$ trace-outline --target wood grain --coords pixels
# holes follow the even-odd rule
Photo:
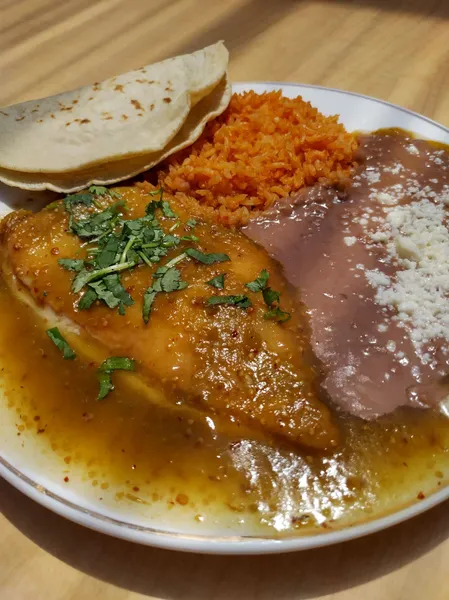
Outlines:
[[[0,105],[59,92],[223,39],[231,50],[231,78],[235,80],[280,80],[319,84],[360,92],[396,102],[449,125],[449,3],[445,0],[343,0],[315,1],[275,0],[64,0],[0,0]],[[446,562],[449,558],[449,504],[445,504],[420,517],[369,538],[326,549],[283,556],[237,558],[184,555],[141,547],[105,537],[63,520],[25,498],[7,484],[0,481],[0,598],[7,600],[72,600],[98,598],[106,600],[125,600],[147,597],[168,600],[299,600],[313,598],[345,600],[423,600],[447,600],[449,593]]]

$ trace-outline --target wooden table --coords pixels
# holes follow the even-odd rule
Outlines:
[[[449,125],[449,2],[445,0],[331,0],[327,1],[261,0],[85,0],[0,0],[0,105],[62,91],[224,39],[231,52],[231,80],[277,80],[321,84],[369,94],[401,104]],[[88,600],[95,598],[114,600],[149,597],[167,600],[254,600],[321,598],[379,600],[447,600],[449,593],[447,566],[449,562],[449,503],[411,521],[376,535],[326,549],[273,557],[210,557],[180,554],[141,547],[102,536],[66,521],[28,500],[4,482],[0,482],[0,597],[5,600]]]

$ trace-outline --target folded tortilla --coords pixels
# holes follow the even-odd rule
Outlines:
[[[194,53],[169,59],[83,88],[38,100],[29,101],[0,109],[0,180],[9,185],[29,190],[77,191],[91,184],[109,184],[121,181],[151,168],[171,154],[192,144],[200,136],[208,122],[223,112],[231,99],[231,88],[227,80],[228,52],[223,43],[219,42]]]

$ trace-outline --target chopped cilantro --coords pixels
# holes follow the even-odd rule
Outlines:
[[[199,242],[199,238],[196,236],[192,234],[193,235],[189,235],[183,236],[179,239],[183,240],[181,241]]]
[[[96,400],[103,400],[114,388],[111,377],[112,373],[117,370],[134,371],[135,369],[135,361],[126,357],[110,357],[104,361],[97,371],[98,381],[99,379],[100,389]]]
[[[97,255],[96,254],[95,265],[99,268],[105,268],[110,266],[116,262],[117,256],[119,252],[120,241],[113,233],[108,238],[103,246]]]
[[[62,204],[60,200],[56,200],[43,207],[46,209],[50,210],[59,208],[61,205]]]
[[[193,219],[188,219],[185,224],[185,227],[192,229],[197,225],[197,221],[196,220],[192,218]]]
[[[96,292],[93,288],[88,288],[86,292],[83,295],[78,303],[78,310],[85,310],[89,309],[92,305],[98,298],[98,296]]]
[[[104,280],[101,280],[97,282],[91,282],[89,285],[90,288],[94,290],[98,299],[103,301],[109,308],[114,309],[120,304],[120,300],[106,287]]]
[[[206,282],[209,285],[218,289],[224,289],[224,283],[225,275],[224,273],[216,276],[210,280]]]
[[[113,198],[119,199],[121,198],[121,194],[120,194],[114,190],[111,190],[103,186],[98,186],[94,185],[89,187],[88,191],[92,194],[99,196],[103,196],[108,195],[112,197]]]
[[[108,373],[104,373],[100,371],[97,371],[97,376],[99,383],[100,388],[98,393],[97,400],[103,400],[114,388],[112,381],[111,375]]]
[[[181,222],[178,220],[177,222],[172,225],[169,229],[169,231],[170,233],[176,230],[180,226]]]
[[[280,293],[271,289],[272,288],[265,288],[262,293],[263,295],[264,300],[267,306],[270,307],[275,303],[279,303],[280,301]]]
[[[87,207],[92,206],[94,199],[94,195],[91,193],[80,192],[82,193],[79,193],[68,195],[64,198],[64,205],[67,211],[67,212],[71,213],[74,206],[77,205],[83,205]]]
[[[147,289],[144,295],[142,313],[144,322],[148,323],[150,314],[157,294],[162,292],[167,293],[184,289],[186,288],[188,284],[181,280],[181,275],[178,269],[173,266],[185,258],[185,254],[182,254],[167,263],[166,265],[157,269],[153,276],[154,284]]]
[[[162,242],[162,246],[167,248],[172,247],[178,245],[180,241],[179,237],[171,235],[172,234],[169,234],[165,235],[163,240]]]
[[[161,267],[154,273],[153,278],[155,279],[159,279],[162,292],[171,292],[186,288],[187,284],[181,280],[181,275],[179,271],[176,267],[172,267],[167,269],[167,267]]]
[[[206,300],[206,305],[210,306],[221,305],[232,305],[244,309],[251,307],[252,303],[248,297],[244,295],[230,295],[226,296],[212,296]]]
[[[246,284],[247,288],[254,292],[262,292],[263,298],[269,310],[265,312],[264,319],[269,320],[275,320],[279,322],[285,322],[290,319],[290,314],[284,311],[279,307],[280,297],[280,293],[267,286],[269,275],[268,271],[264,268],[255,280]]]
[[[156,209],[161,209],[161,210],[165,218],[177,218],[177,215],[173,211],[168,201],[163,201],[163,189],[162,187],[157,190],[150,192],[149,191],[149,195],[159,195],[159,200],[156,200],[149,203],[146,208],[146,214],[154,217]]]
[[[109,357],[109,358],[105,360],[99,368],[99,371],[102,372],[111,374],[114,370],[120,370],[135,371],[135,361],[127,357],[113,357]]]
[[[111,309],[118,307],[122,310],[118,311],[123,314],[125,306],[130,306],[134,304],[134,301],[122,285],[119,276],[116,274],[111,274],[98,281],[89,283],[89,288],[95,292],[96,298],[92,296],[85,300],[84,295],[80,302],[84,301],[82,307],[78,306],[81,308],[85,308],[85,304],[93,298],[91,303],[97,299],[101,300]]]
[[[115,273],[105,276],[102,281],[105,283],[107,289],[119,300],[121,307],[126,306],[131,306],[135,303],[130,295],[122,285],[118,274]]]
[[[245,284],[248,289],[254,292],[258,292],[263,291],[266,287],[269,278],[269,274],[267,270],[263,269],[255,280]]]
[[[76,293],[80,292],[83,287],[89,283],[110,274],[120,272],[129,269],[137,264],[136,262],[129,261],[124,263],[115,264],[103,269],[93,270],[89,271],[85,269],[79,272],[73,281],[72,286],[72,291]]]
[[[48,336],[51,340],[62,353],[64,359],[68,360],[72,360],[76,358],[76,354],[62,335],[57,327],[49,329],[46,332]]]
[[[177,218],[177,216],[173,211],[170,206],[169,202],[165,201],[162,201],[162,205],[161,207],[163,215],[167,218]]]
[[[102,186],[90,186],[89,193],[65,197],[65,206],[70,215],[69,230],[90,245],[86,251],[86,259],[62,259],[60,263],[62,267],[76,272],[71,288],[74,293],[84,292],[78,303],[78,310],[88,310],[96,300],[103,301],[110,309],[118,308],[119,314],[124,315],[126,306],[130,306],[135,302],[121,284],[120,273],[131,269],[140,264],[144,263],[151,267],[167,255],[170,249],[176,247],[182,239],[171,233],[165,234],[155,214],[158,208],[166,218],[177,218],[167,201],[163,200],[163,189],[150,193],[160,197],[146,206],[146,215],[140,218],[127,220],[122,218],[123,200],[112,204],[103,210],[96,204],[94,196],[113,195],[112,191]],[[154,273],[154,280],[144,297],[143,315],[146,323],[157,293],[167,293],[185,288],[188,284],[182,281],[179,270],[174,268],[177,263],[187,258],[187,254],[183,253],[168,262]],[[75,219],[72,209],[76,203],[101,209]],[[189,241],[197,240],[196,236],[189,236]],[[178,220],[171,230],[180,225]]]
[[[109,190],[105,187],[103,186],[99,186],[93,185],[89,187],[88,191],[92,194],[96,195],[101,196],[108,194]]]
[[[221,253],[212,253],[206,254],[196,249],[192,248],[188,248],[184,251],[188,256],[204,264],[210,265],[215,263],[220,262],[230,261],[230,257],[228,255]]]
[[[275,320],[279,322],[284,322],[288,321],[291,317],[289,313],[282,310],[277,306],[268,310],[264,315],[264,319],[269,320]]]
[[[78,259],[59,259],[58,264],[66,270],[77,272],[81,271],[83,269],[84,265],[84,260]]]
[[[76,234],[79,238],[97,238],[112,232],[117,225],[120,215],[120,211],[124,206],[123,200],[119,200],[104,210],[89,216],[76,220],[71,216],[69,224],[69,228],[71,232]]]
[[[151,196],[155,196],[159,195],[159,200],[162,201],[163,197],[163,193],[164,191],[162,187],[161,187],[156,190],[150,191],[148,194]]]
[[[152,306],[156,297],[158,292],[153,287],[149,287],[146,291],[144,295],[143,302],[142,315],[143,313],[143,319],[145,323],[148,323],[150,314],[152,310]]]
[[[181,254],[176,257],[175,257],[166,263],[165,268],[170,268],[174,266],[186,258],[187,258],[187,254],[185,253],[181,253]]]

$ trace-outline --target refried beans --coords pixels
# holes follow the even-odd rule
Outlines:
[[[449,301],[438,279],[434,284],[441,301],[441,308],[428,307],[429,299],[424,296],[419,277],[420,259],[415,255],[431,248],[422,223],[449,202],[449,153],[431,142],[417,140],[399,130],[360,135],[359,166],[353,178],[339,189],[322,186],[310,188],[280,203],[250,223],[244,230],[248,236],[265,247],[270,254],[281,263],[289,280],[299,291],[309,313],[313,348],[323,365],[324,377],[323,386],[337,407],[366,419],[389,413],[402,404],[422,408],[440,402],[448,393],[445,382],[449,369],[449,349],[442,333],[449,324]],[[439,251],[449,261],[449,243],[445,245],[446,217],[440,222]],[[398,219],[408,223],[408,237],[403,234]],[[431,305],[433,291],[427,290]]]

